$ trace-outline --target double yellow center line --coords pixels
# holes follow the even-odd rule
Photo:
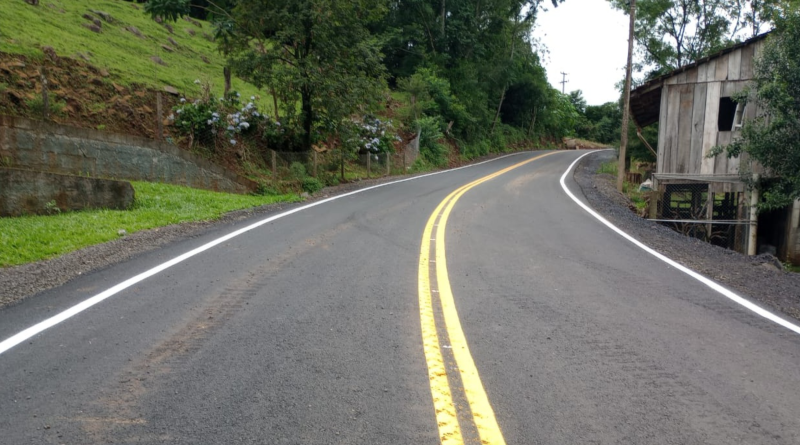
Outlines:
[[[482,444],[505,445],[505,441],[485,391],[471,353],[458,316],[448,276],[445,249],[445,231],[448,218],[457,201],[468,191],[474,187],[519,167],[554,153],[550,152],[513,165],[460,187],[449,195],[438,205],[425,226],[421,244],[419,263],[419,301],[423,347],[428,369],[428,374],[437,422],[442,445],[464,445],[464,437],[459,420],[459,413],[464,420],[468,414],[460,413],[454,398],[454,392],[463,390],[463,394],[468,402],[472,422]],[[461,381],[461,388],[454,387],[449,380],[436,320],[438,314],[444,320],[443,333],[441,341],[450,343],[446,347],[451,350],[458,373],[452,379]],[[431,285],[431,267],[435,268],[436,286]],[[431,261],[431,250],[436,258]]]

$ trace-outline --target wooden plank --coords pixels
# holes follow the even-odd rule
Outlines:
[[[701,164],[701,174],[714,174],[714,169],[715,159],[706,157],[709,151],[716,143],[718,130],[717,126],[718,122],[719,104],[721,86],[721,82],[712,82],[707,84],[707,88],[705,112]]]
[[[694,67],[687,71],[686,83],[696,83],[698,80],[698,67]]]
[[[687,74],[686,72],[682,72],[676,76],[676,84],[681,85],[686,83],[687,81]]]
[[[693,174],[700,174],[702,155],[702,145],[704,129],[707,84],[703,83],[694,85],[694,94],[692,116],[691,138],[690,147],[690,157],[688,169],[688,173]]]
[[[673,85],[677,84],[677,76],[672,76],[665,80],[664,84],[667,85]]]
[[[718,57],[714,64],[716,72],[713,79],[721,81],[728,79],[728,74],[729,54]]]
[[[715,157],[714,174],[719,174],[719,175],[728,173],[728,161],[727,154],[723,152]],[[717,141],[716,145],[725,146],[731,143],[731,131],[725,131],[723,132],[718,132]]]
[[[739,80],[740,78],[741,64],[742,48],[735,50],[728,55],[728,80]]]
[[[707,64],[701,64],[696,67],[697,71],[697,82],[706,82],[707,80]]]
[[[709,82],[714,81],[716,77],[716,62],[713,60],[706,63],[706,81]]]
[[[659,119],[659,132],[658,139],[657,158],[656,173],[663,173],[665,164],[664,155],[667,150],[666,129],[667,125],[666,124],[668,116],[668,111],[667,106],[669,94],[668,91],[670,87],[665,85],[662,89]]]
[[[693,85],[682,85],[680,90],[679,103],[679,108],[677,148],[677,160],[675,172],[684,173],[689,173],[691,152],[692,124],[692,118],[694,95],[694,90]]]
[[[677,169],[678,152],[679,142],[679,131],[680,105],[681,93],[679,88],[673,87],[669,90],[668,105],[666,136],[670,143],[665,154],[665,173],[680,173]]]
[[[747,80],[753,78],[753,63],[755,47],[752,44],[743,48],[742,47],[741,58],[740,79]]]

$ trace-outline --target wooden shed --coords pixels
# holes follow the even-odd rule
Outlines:
[[[657,161],[653,183],[659,200],[650,215],[658,219],[684,221],[675,225],[678,229],[716,244],[746,252],[748,232],[756,227],[750,224],[749,194],[740,177],[739,166],[745,158],[728,158],[724,153],[713,157],[706,156],[714,146],[727,144],[737,137],[743,122],[760,114],[761,110],[756,103],[739,104],[731,98],[743,90],[754,76],[754,61],[762,51],[767,33],[733,46],[646,83],[631,92],[631,111],[634,122],[638,127],[659,123]],[[800,200],[791,208],[759,215],[757,251],[773,253],[782,259],[800,263],[800,220]],[[753,173],[763,173],[763,168],[754,164]],[[697,220],[708,221],[698,225]]]

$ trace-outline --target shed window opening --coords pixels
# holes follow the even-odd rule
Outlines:
[[[718,131],[731,131],[734,126],[734,122],[737,117],[737,112],[738,104],[729,97],[722,97],[721,96],[719,106]]]

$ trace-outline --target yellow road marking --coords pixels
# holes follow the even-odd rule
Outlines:
[[[422,238],[419,267],[419,300],[422,337],[434,407],[442,445],[463,445],[463,439],[457,416],[457,409],[453,399],[439,342],[432,304],[433,295],[437,294],[441,305],[446,329],[472,415],[474,424],[482,444],[505,445],[505,441],[495,417],[468,346],[457,312],[447,272],[445,249],[445,231],[448,218],[456,202],[470,189],[514,169],[554,153],[547,153],[513,165],[460,187],[445,198],[436,208],[426,224]],[[438,290],[432,290],[430,286],[430,264],[435,264]],[[436,243],[435,260],[430,259],[432,241]],[[436,226],[436,237],[432,236]]]

